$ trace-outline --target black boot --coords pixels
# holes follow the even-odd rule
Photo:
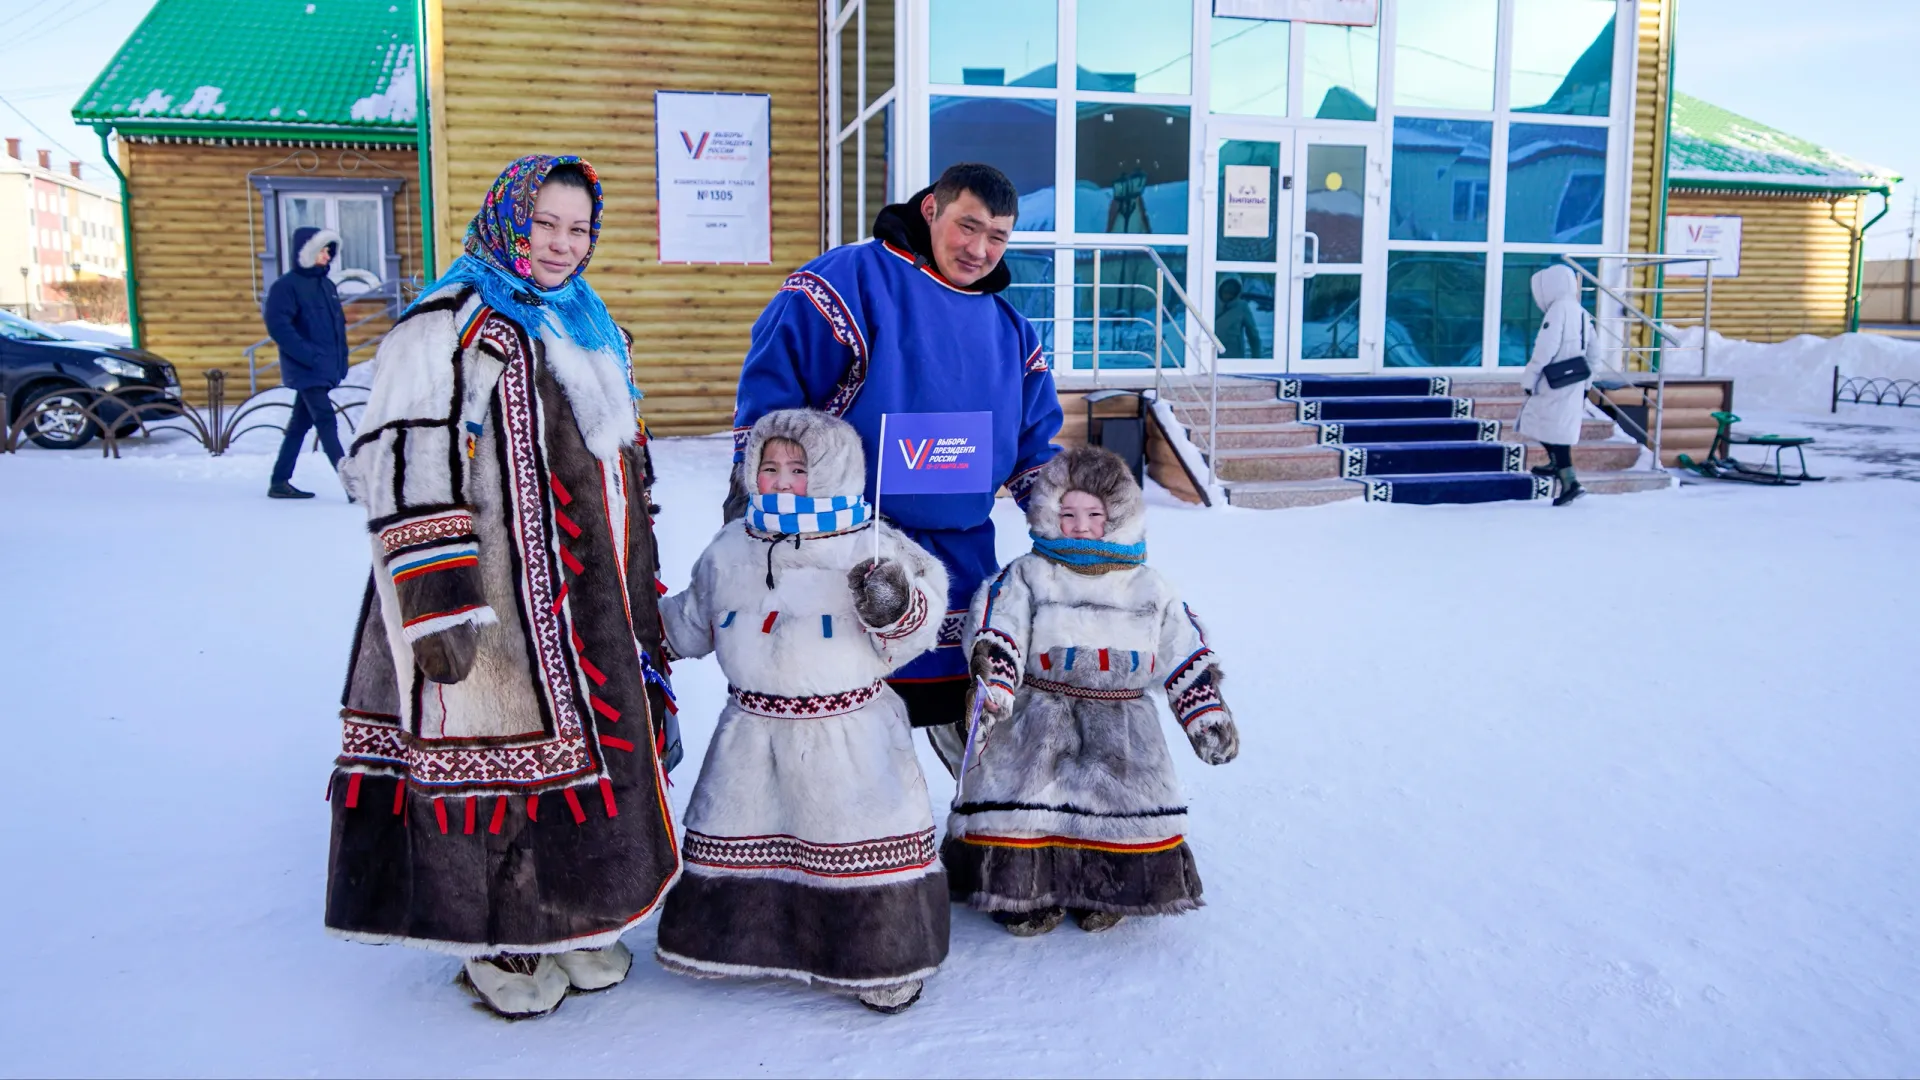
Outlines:
[[[293,487],[290,482],[280,481],[271,484],[268,494],[270,498],[279,499],[307,499],[315,497],[313,493]]]
[[[1540,465],[1534,466],[1529,470],[1532,475],[1539,477],[1553,477],[1557,475],[1558,471],[1557,467],[1549,461]]]
[[[1585,492],[1578,480],[1572,467],[1568,467],[1558,471],[1561,489],[1560,494],[1552,501],[1555,507],[1564,506],[1582,496]]]

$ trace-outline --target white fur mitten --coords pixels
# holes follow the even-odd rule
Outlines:
[[[1196,721],[1187,731],[1190,742],[1197,756],[1209,765],[1223,765],[1235,759],[1239,751],[1239,739],[1237,728],[1230,715],[1223,710],[1210,713]]]

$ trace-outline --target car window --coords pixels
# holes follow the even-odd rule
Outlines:
[[[0,337],[16,340],[29,341],[53,341],[64,340],[61,336],[37,324],[0,309]]]

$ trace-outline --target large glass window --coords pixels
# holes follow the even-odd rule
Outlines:
[[[1156,295],[1158,271],[1151,258],[1140,252],[1102,251],[1098,269],[1100,368],[1151,368],[1157,340],[1160,344],[1163,366],[1183,365],[1184,308],[1171,297]],[[1095,259],[1092,251],[1074,252],[1074,369],[1093,368]],[[1156,251],[1172,275],[1185,287],[1186,249],[1157,247]],[[1156,322],[1157,301],[1161,312]]]
[[[858,35],[859,17],[857,11],[847,22],[839,33],[839,99],[838,126],[842,129],[860,113],[859,102],[858,79],[860,48]]]
[[[863,107],[870,106],[881,98],[894,84],[895,51],[894,4],[891,0],[877,0],[865,5],[865,64]]]
[[[890,195],[891,165],[893,161],[892,144],[892,120],[893,106],[889,104],[869,117],[865,123],[864,154],[864,212],[868,220],[862,234],[870,232],[871,221],[888,202]]]
[[[1219,194],[1216,220],[1217,258],[1224,262],[1274,263],[1278,259],[1280,229],[1278,219],[1280,180],[1278,173],[1280,151],[1278,143],[1254,140],[1226,140],[1220,145],[1217,182]],[[1264,211],[1249,209],[1264,204]]]
[[[1533,274],[1552,265],[1564,265],[1559,255],[1545,254],[1508,253],[1504,256],[1501,289],[1498,364],[1504,367],[1524,366],[1529,360],[1533,343],[1545,314],[1533,300],[1531,286]],[[1582,303],[1591,315],[1595,312],[1596,293],[1592,289],[1582,288]],[[1578,259],[1579,263],[1591,273],[1598,273],[1598,260]]]
[[[1363,228],[1366,193],[1366,147],[1315,144],[1308,147],[1305,192],[1305,230],[1317,238],[1317,262],[1325,264],[1357,264],[1363,262]]]
[[[1615,25],[1618,13],[1615,0],[1515,0],[1510,103],[1513,111],[1603,116],[1609,113],[1614,52]]]
[[[1009,304],[1031,321],[1040,337],[1043,352],[1051,358],[1054,352],[1056,339],[1054,317],[1055,295],[1054,256],[1049,252],[1009,250],[1002,259],[1011,276],[1011,283],[1003,294]]]
[[[1216,114],[1286,116],[1288,107],[1290,40],[1291,23],[1280,21],[1248,20],[1215,17],[1211,19],[1210,111]]]
[[[1379,57],[1379,35],[1376,27],[1352,27],[1322,24],[1307,24],[1303,27],[1305,36],[1305,58],[1303,110],[1316,119],[1372,121],[1376,116]]]
[[[1302,286],[1301,356],[1308,359],[1352,359],[1359,356],[1359,337],[1362,277],[1357,274],[1326,274],[1303,279]]]
[[[1020,217],[1016,228],[1022,231],[1051,231],[1055,223],[1056,143],[1055,102],[1050,99],[981,98],[936,95],[930,102],[930,177],[936,178],[950,165],[965,162],[983,162],[1004,171],[1020,193]]]
[[[1390,252],[1388,260],[1385,367],[1447,367],[1480,366],[1482,352],[1487,256],[1480,252]]]
[[[1495,55],[1498,35],[1498,0],[1399,0],[1396,33],[1394,80],[1395,104],[1406,107],[1489,111],[1493,108]]]
[[[1078,106],[1074,229],[1081,232],[1182,234],[1188,231],[1190,128],[1190,110],[1182,106],[1083,103]]]
[[[936,84],[1042,87],[1057,86],[1057,10],[1054,0],[930,0],[931,81]]]
[[[897,42],[894,0],[849,0],[829,5],[843,22],[828,35],[826,65],[832,83],[827,96],[829,138],[826,153],[828,180],[827,204],[832,208],[827,239],[828,246],[855,242],[869,235],[872,220],[894,194],[892,188],[900,164],[893,157],[897,141],[893,129]]]
[[[1485,242],[1487,234],[1493,126],[1490,122],[1402,117],[1395,120],[1389,237],[1394,240]]]
[[[1080,0],[1077,6],[1076,47],[1078,51],[1076,87],[1082,90],[1151,94],[1185,95],[1192,92],[1191,68],[1193,0]]]
[[[1506,191],[1505,240],[1516,243],[1592,244],[1602,243],[1608,130],[1603,127],[1516,123],[1510,127]]]

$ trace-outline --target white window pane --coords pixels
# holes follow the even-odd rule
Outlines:
[[[383,276],[383,250],[380,222],[380,203],[379,199],[343,198],[338,201],[337,216],[342,242],[338,269],[354,268],[370,271],[377,277]]]
[[[1394,98],[1402,106],[1472,110],[1492,110],[1498,10],[1497,0],[1402,0],[1398,7]]]
[[[1084,90],[1180,95],[1191,93],[1192,0],[1081,0],[1077,14],[1077,87]]]

